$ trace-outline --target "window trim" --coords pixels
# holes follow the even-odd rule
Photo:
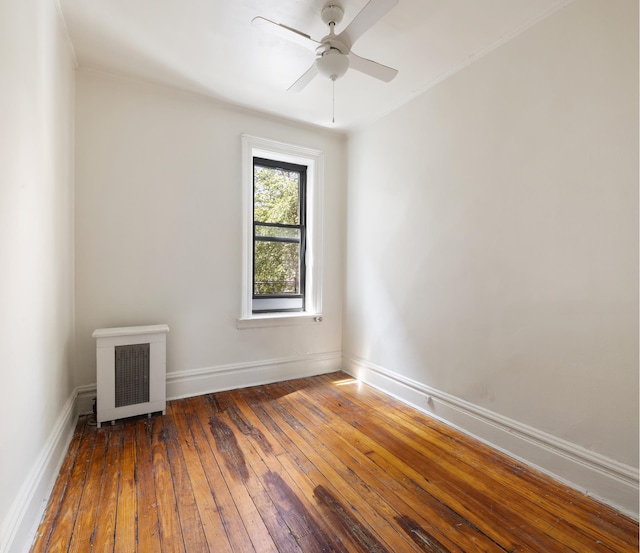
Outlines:
[[[243,221],[241,314],[238,320],[238,328],[253,328],[261,326],[275,326],[322,321],[322,239],[324,171],[324,155],[322,151],[244,134],[242,138],[242,201]],[[263,158],[307,166],[307,179],[306,188],[307,202],[306,223],[307,227],[305,261],[306,267],[304,312],[282,312],[252,313],[253,283],[253,157]]]

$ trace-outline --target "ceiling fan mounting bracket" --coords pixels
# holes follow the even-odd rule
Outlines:
[[[334,25],[339,24],[342,20],[344,15],[344,11],[339,5],[328,3],[323,8],[321,12],[321,16],[324,23],[328,25]]]

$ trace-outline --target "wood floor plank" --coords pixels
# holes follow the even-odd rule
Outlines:
[[[134,423],[123,424],[123,438],[120,468],[119,490],[117,499],[116,530],[114,548],[114,553],[137,553],[137,524],[138,516],[136,486],[136,427]]]
[[[201,552],[206,553],[209,549],[194,494],[192,482],[189,475],[186,461],[179,443],[179,435],[176,428],[175,419],[175,404],[171,401],[167,406],[167,418],[172,423],[165,426],[165,441],[168,461],[171,468],[171,473],[176,496],[178,513],[185,551]]]
[[[67,551],[79,513],[79,506],[89,474],[89,469],[96,439],[96,432],[88,432],[80,445],[63,501],[45,551]]]
[[[91,550],[91,542],[97,519],[97,500],[99,496],[104,473],[106,452],[108,447],[107,430],[98,430],[90,462],[88,475],[79,506],[79,512],[83,515],[77,518],[73,531],[68,549],[69,552],[85,552]]]
[[[172,553],[185,553],[184,541],[180,521],[178,515],[178,505],[173,483],[173,476],[170,467],[166,445],[166,432],[164,426],[164,421],[170,422],[171,417],[154,417],[151,421],[151,427],[152,441],[151,445],[153,473],[155,485],[161,548],[163,552]]]
[[[123,428],[121,424],[115,428],[109,429],[107,436],[107,447],[104,470],[98,503],[95,530],[91,539],[92,551],[108,553],[113,552],[114,547],[117,507],[117,499],[119,491],[120,469],[123,433]]]
[[[397,553],[524,552],[629,553],[638,551],[638,522],[569,488],[340,372],[168,402],[166,416],[135,417],[98,429],[80,418],[32,548],[32,552],[103,551],[122,553],[328,553]]]
[[[151,425],[147,419],[139,419],[136,424],[137,495],[138,515],[138,549],[141,553],[161,551],[160,532],[158,516],[158,506],[153,475],[153,462],[151,446]]]
[[[184,409],[186,402],[179,404],[173,403],[171,411],[181,443],[184,458],[194,495],[194,499],[198,510],[209,551],[214,552],[231,553],[232,549],[222,520],[218,503],[221,493],[216,491],[216,482],[224,486],[224,481],[221,477],[216,479],[214,471],[209,467],[208,473],[212,475],[209,479],[204,469],[209,465],[215,465],[215,460],[209,458],[199,446],[199,442],[204,441],[200,433],[199,424],[190,424]]]

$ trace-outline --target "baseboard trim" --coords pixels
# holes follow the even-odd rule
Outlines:
[[[269,360],[232,364],[206,368],[167,373],[167,399],[177,399],[221,391],[235,389],[312,376],[341,370],[342,356],[341,352],[326,352]]]
[[[338,351],[259,361],[239,363],[166,373],[167,399],[172,400],[201,395],[209,393],[260,385],[276,382],[334,372],[341,369],[342,353]],[[96,396],[96,384],[90,384],[78,388],[78,413],[87,414],[92,412],[93,400]]]
[[[75,389],[65,403],[48,438],[27,478],[23,484],[14,500],[8,516],[2,523],[0,527],[0,553],[19,552],[26,552],[30,548],[45,508],[74,432],[76,417],[76,401],[77,393]]]
[[[349,374],[423,412],[428,414],[502,452],[566,484],[611,506],[633,518],[638,520],[639,477],[637,469],[586,449],[582,447],[440,391],[362,359],[347,355],[343,356],[343,370]]]

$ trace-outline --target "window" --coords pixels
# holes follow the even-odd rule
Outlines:
[[[243,155],[243,279],[242,310],[238,323],[239,329],[278,324],[296,324],[321,320],[322,288],[321,274],[322,264],[322,201],[323,155],[320,151],[245,135],[242,137]]]
[[[306,267],[305,261],[306,227],[306,166],[261,158],[253,157],[253,288],[252,313],[282,311],[304,311],[304,302]]]

